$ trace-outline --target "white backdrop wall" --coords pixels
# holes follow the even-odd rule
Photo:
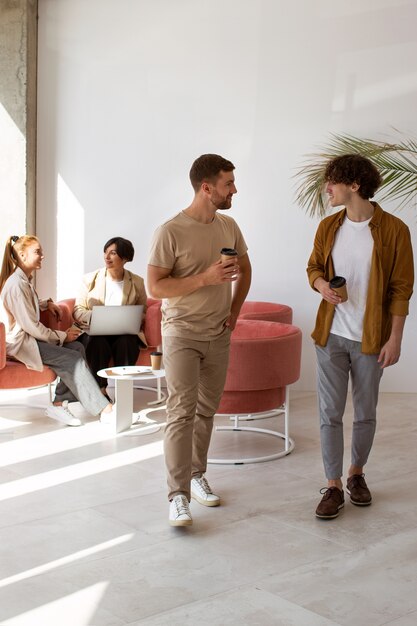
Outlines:
[[[234,161],[238,191],[231,214],[238,221],[247,240],[254,271],[250,298],[287,303],[294,308],[294,322],[304,333],[302,375],[297,388],[308,391],[315,388],[314,350],[310,338],[319,298],[308,286],[305,270],[318,220],[309,218],[294,202],[294,174],[304,155],[313,151],[335,131],[378,139],[394,138],[392,126],[416,138],[417,44],[416,38],[417,0],[286,0],[39,0],[39,89],[37,230],[48,256],[37,282],[40,293],[62,298],[74,296],[82,274],[102,265],[102,246],[109,237],[119,235],[132,239],[137,252],[130,269],[145,276],[150,237],[158,224],[188,205],[193,196],[187,173],[193,160],[202,153],[217,152]],[[415,299],[407,322],[401,363],[385,372],[381,389],[388,391],[415,392],[417,331]],[[417,210],[415,206],[398,214],[409,226],[417,249]],[[383,206],[393,212],[396,206]]]

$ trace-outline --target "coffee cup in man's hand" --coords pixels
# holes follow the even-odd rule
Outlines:
[[[346,283],[346,278],[339,276],[335,276],[329,281],[329,285],[331,289],[337,293],[337,295],[341,297],[341,302],[344,302],[348,300],[348,297]]]
[[[220,252],[221,256],[221,259],[222,263],[233,262],[236,260],[237,256],[237,252],[235,249],[229,248],[222,248]]]

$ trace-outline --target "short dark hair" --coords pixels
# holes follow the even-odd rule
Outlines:
[[[216,154],[204,154],[195,160],[191,167],[189,175],[191,183],[195,191],[197,192],[203,182],[209,182],[214,183],[219,175],[221,171],[228,172],[233,171],[235,167],[232,162]]]
[[[131,241],[120,237],[114,237],[108,240],[104,246],[103,251],[106,252],[107,248],[115,243],[117,253],[119,257],[128,262],[132,261],[134,257],[134,249],[133,245]]]
[[[381,184],[382,180],[380,173],[374,164],[367,158],[357,154],[347,154],[335,158],[328,162],[325,171],[324,177],[326,182],[337,183],[342,183],[348,185],[355,183],[359,185],[358,193],[362,199],[367,199],[372,198]]]

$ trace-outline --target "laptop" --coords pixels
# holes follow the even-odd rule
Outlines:
[[[89,330],[85,331],[90,335],[135,335],[139,334],[143,315],[143,305],[117,305],[115,306],[93,306]]]

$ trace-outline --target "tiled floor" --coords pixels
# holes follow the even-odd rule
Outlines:
[[[42,408],[0,408],[0,625],[11,626],[234,625],[328,626],[333,625],[375,626],[379,625],[412,626],[417,625],[417,521],[416,394],[383,394],[380,399],[379,427],[366,475],[375,499],[371,507],[359,508],[348,503],[338,519],[330,521],[315,520],[314,511],[324,482],[319,448],[315,394],[292,394],[292,433],[297,446],[290,456],[267,463],[238,466],[210,465],[207,477],[223,499],[223,506],[209,509],[192,502],[193,527],[178,529],[168,527],[161,431],[147,436],[109,436],[98,422],[90,418],[82,428],[66,428],[44,417]],[[247,433],[216,433],[213,438],[212,456],[269,452],[277,440]],[[2,392],[1,401],[46,405],[47,394],[42,390],[23,395]],[[138,409],[150,396],[147,392],[135,391],[135,404]],[[155,412],[156,420],[163,422],[164,412]],[[267,426],[277,427],[272,419]],[[346,428],[346,443],[351,430]]]

